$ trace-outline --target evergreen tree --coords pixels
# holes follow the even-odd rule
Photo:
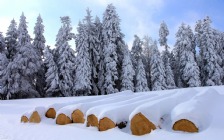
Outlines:
[[[97,69],[98,77],[98,82],[97,84],[99,91],[100,94],[103,95],[105,94],[104,81],[105,70],[104,63],[103,46],[102,28],[102,23],[101,23],[99,18],[97,16],[95,19],[95,30],[96,34],[95,34],[97,41],[95,45],[96,49],[97,50],[98,50],[99,57],[100,58],[96,57],[97,59],[95,60],[99,59],[98,62],[98,71]]]
[[[219,63],[219,60],[217,52],[215,46],[215,38],[213,30],[210,24],[211,24],[211,21],[209,17],[206,17],[203,21],[199,21],[196,26],[195,30],[197,33],[197,39],[198,45],[200,49],[200,56],[202,61],[201,70],[202,81],[202,85],[206,86],[221,85],[222,83],[222,75],[223,71]]]
[[[18,28],[18,42],[17,46],[18,52],[16,53],[14,58],[12,62],[10,63],[8,68],[10,72],[9,85],[9,93],[13,95],[15,98],[32,97],[39,97],[39,95],[35,88],[35,83],[36,85],[35,78],[35,73],[37,73],[41,65],[40,64],[37,60],[38,60],[38,56],[32,44],[31,43],[31,39],[29,34],[28,34],[26,22],[26,18],[22,12],[22,14],[20,18],[20,22]]]
[[[176,87],[175,84],[174,79],[173,72],[170,66],[169,53],[167,42],[167,37],[169,34],[169,32],[167,26],[165,22],[162,22],[160,26],[159,35],[160,36],[159,41],[160,45],[165,47],[165,51],[162,54],[162,59],[164,64],[165,70],[165,79],[167,87],[165,88],[172,89]]]
[[[142,52],[143,50],[142,45],[143,43],[137,35],[134,35],[135,38],[133,44],[131,51],[132,59],[133,64],[135,69],[136,69],[137,65],[139,59],[142,59]]]
[[[144,67],[142,61],[141,57],[139,60],[138,58],[137,68],[136,73],[137,71],[136,76],[136,81],[135,90],[136,92],[140,92],[149,91],[148,84],[147,86],[147,81]]]
[[[156,41],[155,41],[153,46],[151,60],[150,62],[151,66],[151,76],[152,90],[162,90],[166,89],[165,73],[164,66],[162,59],[161,59],[159,51],[157,45]]]
[[[17,36],[18,38],[17,29],[17,25],[14,19],[11,21],[10,27],[9,25],[8,29],[9,30],[7,30],[5,39],[6,45],[8,52],[8,57],[11,61],[13,59],[17,51],[17,47],[16,49],[17,43]]]
[[[175,50],[179,50],[177,54],[179,54],[178,61],[177,61],[179,68],[179,72],[178,72],[180,77],[177,79],[180,79],[182,87],[196,87],[201,85],[199,67],[198,67],[196,62],[193,48],[195,48],[194,38],[192,36],[193,33],[189,26],[185,26],[185,24],[182,24],[178,31],[176,35],[177,41],[175,45]]]
[[[109,94],[117,92],[120,87],[119,82],[120,84],[118,77],[119,79],[119,75],[121,68],[121,63],[122,62],[118,61],[122,59],[122,47],[124,47],[123,40],[124,35],[121,33],[120,24],[120,20],[116,12],[116,11],[115,7],[111,4],[109,4],[106,9],[103,16],[103,21],[102,25],[103,29],[102,30],[104,46],[104,55],[105,75],[105,79],[104,86],[107,94]]]
[[[59,86],[61,95],[67,97],[73,95],[74,76],[74,71],[75,59],[74,52],[71,48],[68,42],[69,41],[73,38],[74,38],[74,34],[70,32],[72,30],[70,18],[67,16],[63,17],[61,17],[62,26],[59,30],[56,40],[56,63],[58,68],[59,82]]]
[[[46,95],[44,93],[45,78],[44,67],[44,65],[42,60],[43,56],[43,52],[45,45],[45,38],[43,34],[44,32],[44,25],[41,23],[43,22],[41,17],[40,14],[37,18],[37,21],[34,28],[34,32],[35,36],[34,38],[33,45],[38,56],[38,64],[39,62],[41,66],[40,68],[36,74],[35,76],[36,82],[36,89],[40,94],[42,96]]]
[[[44,64],[46,68],[45,79],[46,77],[46,87],[45,85],[46,95],[44,95],[48,97],[57,96],[61,96],[59,90],[60,90],[59,88],[59,84],[58,69],[56,64],[54,60],[54,58],[51,52],[50,53],[50,49],[48,45],[46,48],[45,46],[44,55]]]
[[[97,29],[95,24],[92,21],[91,11],[88,8],[87,11],[87,16],[85,18],[85,23],[87,35],[88,38],[87,39],[89,47],[90,62],[91,66],[91,71],[92,69],[91,76],[91,84],[92,88],[91,95],[97,95],[99,94],[99,90],[97,85],[98,81],[99,64],[100,60],[100,52],[101,46],[99,45],[98,34],[100,33],[97,33],[98,29]],[[99,22],[101,21],[96,21]]]
[[[1,32],[0,33],[0,99],[6,99],[10,97],[7,97],[8,87],[8,80],[7,82],[8,75],[7,70],[8,60],[6,56],[5,46],[6,48],[5,40]]]
[[[128,48],[128,46],[126,46],[125,50],[127,51],[124,53],[124,57],[122,65],[122,73],[121,77],[122,81],[122,86],[121,91],[127,90],[131,90],[134,91],[133,76],[134,78],[135,71],[134,71],[132,63],[130,54]]]
[[[75,86],[76,94],[79,95],[90,95],[91,93],[91,65],[89,51],[90,51],[90,47],[88,43],[88,36],[86,26],[80,22],[79,23],[78,30],[77,28],[78,33],[76,37],[76,50],[77,54],[76,59],[76,73]]]

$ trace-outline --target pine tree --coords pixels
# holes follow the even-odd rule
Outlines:
[[[184,24],[182,24],[178,31],[176,35],[177,41],[175,45],[175,50],[178,50],[178,61],[177,61],[179,68],[179,72],[178,72],[180,77],[177,78],[180,79],[182,87],[197,87],[201,85],[200,79],[200,75],[199,68],[197,65],[193,48],[195,48],[194,38],[192,36],[193,33],[189,26],[187,26]]]
[[[135,38],[133,43],[131,51],[132,59],[133,64],[135,69],[136,69],[137,65],[139,59],[142,59],[142,52],[143,50],[142,45],[143,43],[137,35],[134,35]]]
[[[88,8],[87,10],[87,15],[84,20],[85,22],[86,29],[88,39],[87,37],[87,39],[89,47],[89,51],[91,67],[92,72],[91,73],[91,84],[92,88],[91,95],[97,95],[99,94],[99,90],[97,85],[98,81],[99,64],[100,60],[100,48],[101,50],[99,43],[98,37],[99,33],[97,33],[98,29],[98,26],[96,29],[96,26],[92,21],[91,11]],[[101,21],[97,21],[98,23]]]
[[[48,97],[57,96],[61,96],[59,90],[60,90],[59,88],[59,84],[58,69],[56,64],[54,60],[54,57],[50,51],[50,49],[48,45],[46,48],[45,46],[44,55],[44,64],[46,68],[46,74],[45,72],[46,82],[46,87],[45,85],[46,95],[44,95]]]
[[[148,84],[147,86],[147,81],[144,67],[142,61],[141,57],[140,59],[138,59],[137,67],[136,80],[135,90],[136,92],[140,92],[149,91]]]
[[[199,21],[196,26],[195,30],[197,33],[197,39],[198,45],[200,49],[200,56],[202,61],[201,70],[202,81],[202,85],[206,86],[221,85],[222,83],[222,75],[223,71],[218,61],[219,61],[217,52],[215,46],[215,38],[213,30],[210,24],[211,24],[211,21],[209,17],[206,17],[203,21]]]
[[[88,43],[88,36],[86,27],[83,23],[79,22],[78,31],[78,33],[76,37],[76,50],[77,54],[76,59],[76,74],[75,85],[76,95],[90,95],[91,93],[91,65],[89,51],[90,51],[90,47]]]
[[[45,38],[43,34],[44,32],[44,25],[42,24],[43,22],[41,17],[40,14],[37,18],[37,21],[34,28],[34,32],[35,36],[34,38],[33,45],[38,56],[38,64],[39,62],[41,66],[40,68],[36,74],[35,76],[36,82],[36,89],[40,94],[42,96],[46,95],[44,93],[45,78],[44,67],[44,65],[42,60],[43,56],[43,52],[45,45]]]
[[[17,36],[18,38],[17,29],[17,25],[14,19],[11,22],[10,26],[9,26],[7,31],[6,34],[5,40],[7,49],[8,51],[8,56],[7,56],[10,60],[14,60],[13,59],[17,51],[17,47],[16,49],[17,43]]]
[[[150,72],[151,73],[150,71],[151,67],[150,62],[152,50],[153,42],[152,38],[148,37],[150,36],[145,36],[143,39],[143,49],[142,54],[143,54],[142,58],[143,60],[143,64],[145,67],[146,76],[148,85],[150,90],[152,89],[151,82],[151,76]]]
[[[134,78],[135,72],[136,71],[134,71],[131,59],[130,53],[128,49],[128,46],[126,46],[125,50],[127,51],[124,53],[124,57],[122,65],[122,73],[121,77],[122,81],[122,86],[121,91],[127,90],[131,90],[134,91],[133,76]]]
[[[152,90],[162,90],[166,89],[167,85],[166,87],[165,74],[164,65],[159,52],[156,41],[155,41],[153,46],[151,60],[150,62],[151,66],[151,76]]]
[[[162,22],[160,26],[159,35],[160,36],[159,41],[160,45],[165,47],[165,51],[162,54],[162,59],[164,64],[165,72],[165,79],[167,87],[165,88],[172,89],[176,87],[174,80],[174,77],[173,72],[170,66],[169,53],[167,42],[167,37],[169,34],[169,32],[167,26],[165,22]]]
[[[124,46],[123,39],[124,35],[121,33],[120,24],[120,20],[116,12],[116,11],[115,7],[111,4],[109,4],[106,9],[103,16],[103,21],[102,28],[103,26],[102,32],[103,36],[104,48],[104,55],[105,75],[105,80],[104,85],[107,94],[118,92],[118,91],[120,87],[120,82],[119,75],[121,72],[121,61],[119,61],[123,58],[122,55],[122,50]]]
[[[97,53],[99,54],[98,67],[98,82],[97,84],[99,91],[100,94],[103,95],[105,94],[104,81],[105,70],[104,63],[103,46],[102,28],[102,23],[101,23],[99,18],[97,16],[95,19],[95,30],[96,34],[95,34],[97,41],[95,45],[96,49],[96,50],[100,51]],[[96,58],[98,58],[97,56]]]
[[[73,95],[74,76],[74,71],[75,59],[74,52],[71,48],[68,42],[69,41],[74,38],[74,34],[70,32],[72,30],[70,18],[67,16],[63,17],[61,17],[62,26],[59,30],[56,40],[56,63],[58,68],[59,82],[59,86],[62,97],[63,96],[67,97]]]
[[[18,51],[15,55],[13,61],[9,64],[10,74],[11,77],[9,81],[9,90],[10,94],[13,94],[15,98],[32,97],[39,97],[38,93],[35,89],[35,83],[36,85],[35,78],[35,72],[36,74],[40,67],[40,63],[36,60],[38,60],[38,57],[32,44],[31,43],[31,39],[29,34],[28,34],[26,22],[26,18],[22,12],[22,14],[20,18],[20,22],[18,28],[18,42],[17,47]]]
[[[6,52],[5,49],[6,47],[5,40],[1,32],[0,33],[0,99],[6,99],[10,97],[8,96],[7,98],[8,88],[8,80],[7,82],[8,78],[7,67],[9,61],[8,60],[6,56]]]

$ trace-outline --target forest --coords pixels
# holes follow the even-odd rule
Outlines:
[[[86,10],[86,16],[78,23],[77,34],[72,33],[71,19],[68,16],[60,17],[61,22],[61,26],[56,37],[55,48],[45,45],[44,28],[43,20],[39,14],[34,29],[34,38],[31,38],[28,32],[28,26],[24,12],[20,17],[19,25],[13,18],[9,26],[5,36],[0,31],[0,99],[4,100],[13,99],[29,98],[52,97],[84,96],[101,95],[105,95],[127,90],[131,90],[135,92],[151,91],[181,88],[207,86],[224,85],[224,32],[218,30],[212,27],[212,22],[209,16],[197,21],[193,30],[189,25],[182,23],[176,34],[176,40],[174,46],[168,46],[167,42],[167,38],[169,31],[165,21],[161,23],[158,33],[160,38],[154,40],[147,35],[141,38],[136,33],[132,46],[128,46],[124,39],[124,35],[121,30],[120,25],[121,20],[113,4],[109,4],[104,12],[102,21],[97,17],[93,18],[89,9]],[[75,40],[75,50],[69,44],[70,40]],[[160,52],[157,47],[164,47],[164,51]]]

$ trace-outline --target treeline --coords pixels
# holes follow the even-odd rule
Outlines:
[[[205,19],[197,21],[194,34],[190,26],[183,23],[179,28],[176,34],[176,43],[171,53],[167,44],[167,38],[169,31],[165,22],[162,22],[159,31],[159,45],[166,49],[161,53],[158,51],[157,42],[146,36],[141,40],[136,34],[130,51],[124,40],[124,35],[121,31],[120,26],[120,20],[115,8],[111,3],[104,12],[102,22],[97,16],[94,20],[91,15],[91,11],[87,8],[87,14],[83,20],[79,22],[77,29],[77,34],[72,33],[71,19],[67,16],[61,18],[61,26],[56,37],[56,48],[52,49],[45,45],[44,28],[43,21],[39,14],[34,29],[34,36],[33,40],[28,33],[26,18],[23,13],[20,18],[19,25],[13,20],[9,26],[5,38],[0,32],[0,91],[1,99],[11,99],[41,97],[57,97],[99,95],[111,94],[120,91],[127,90],[131,90],[136,92],[154,90],[161,90],[188,87],[208,86],[221,85],[224,83],[224,33],[217,30],[211,27],[211,21],[208,16]],[[75,40],[76,48],[74,51],[69,44],[69,40]],[[199,49],[199,52],[196,51],[196,45]]]

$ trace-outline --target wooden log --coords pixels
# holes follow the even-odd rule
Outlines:
[[[91,126],[98,127],[99,127],[98,118],[94,115],[92,114],[88,116],[87,119],[87,127]]]
[[[29,119],[25,116],[23,115],[21,118],[21,122],[26,123],[30,122],[29,121]]]
[[[46,117],[49,118],[55,119],[56,115],[56,112],[54,108],[49,108],[45,114]]]
[[[145,117],[142,113],[139,113],[135,115],[131,120],[131,125],[130,127],[133,135],[143,135],[151,132],[151,131],[156,129],[156,126]]]
[[[83,112],[78,109],[74,111],[73,112],[71,116],[72,116],[72,119],[73,123],[84,123],[85,121]]]
[[[30,117],[29,120],[29,122],[34,123],[40,123],[41,119],[41,118],[38,112],[36,111],[34,111]]]
[[[102,118],[99,122],[99,131],[105,131],[109,129],[115,128],[116,126],[114,122],[110,119],[107,117]]]
[[[69,117],[64,114],[59,114],[56,119],[56,124],[63,125],[69,124],[73,122],[72,121]]]
[[[200,130],[195,126],[195,124],[189,120],[185,119],[181,119],[181,120],[176,121],[173,126],[173,130],[177,131],[192,132],[190,133],[197,132]]]

